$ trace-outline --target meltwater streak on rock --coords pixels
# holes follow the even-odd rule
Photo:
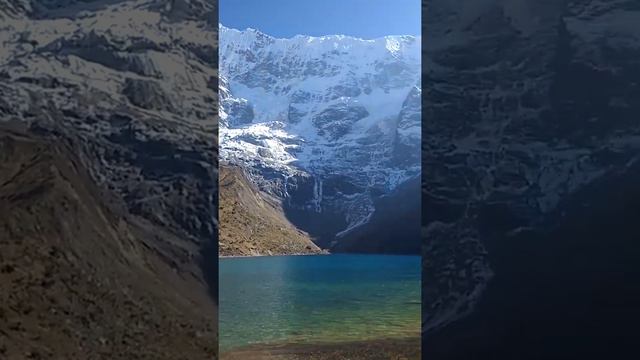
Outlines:
[[[143,254],[142,268],[162,286],[151,281],[135,285],[138,292],[190,293],[197,297],[217,299],[217,176],[216,121],[217,87],[217,3],[198,0],[163,1],[159,0],[123,1],[11,1],[0,5],[2,23],[0,61],[0,121],[27,124],[27,136],[36,135],[53,144],[61,138],[68,138],[90,177],[86,181],[110,194],[105,198],[121,205],[119,216],[141,222],[150,231],[139,236],[135,232],[129,241],[138,243]],[[176,358],[150,343],[133,344],[105,333],[106,347],[112,341],[123,341],[122,357],[129,358],[135,354],[153,358]],[[175,334],[190,334],[191,339],[215,346],[214,331],[190,331],[197,324],[186,317],[180,323],[165,326]],[[169,297],[168,306],[176,309],[188,302],[190,309],[198,309],[199,320],[215,326],[215,308],[197,305],[191,299]],[[194,348],[186,350],[193,342],[185,342],[184,347],[176,346],[173,351],[185,350],[178,357],[190,353],[192,358],[211,358],[216,349]],[[73,357],[85,356],[99,339],[83,338]],[[99,337],[99,329],[84,321],[81,333]],[[79,233],[74,241],[84,246],[91,241],[93,232]],[[107,317],[100,326],[118,328],[117,317]],[[145,324],[145,320],[128,319],[128,327],[144,335],[135,323]],[[60,283],[70,286],[69,301],[81,301],[73,291],[75,285],[64,280]],[[110,298],[95,295],[96,306],[103,308]],[[192,286],[188,292],[176,288],[183,280]],[[40,221],[35,218],[24,218],[30,228]],[[137,276],[133,265],[125,279]],[[116,282],[106,282],[106,289],[119,287]],[[103,241],[126,241],[115,235]],[[87,275],[80,272],[74,275],[84,282]],[[82,315],[74,307],[67,316]],[[117,288],[115,299],[126,300]],[[152,299],[140,306],[151,307],[156,300]],[[170,315],[157,309],[159,317]],[[91,201],[99,205],[103,198]],[[4,162],[16,160],[8,157]]]
[[[313,37],[300,35],[289,39],[277,39],[254,29],[240,31],[220,25],[220,41],[221,159],[245,167],[252,181],[263,191],[282,199],[286,215],[295,225],[309,233],[320,247],[336,250],[341,241],[349,242],[351,246],[339,246],[343,251],[399,251],[391,248],[371,246],[353,238],[354,230],[368,224],[380,204],[379,197],[392,193],[399,185],[417,177],[420,169],[420,39],[412,36],[392,36],[371,40],[366,40],[340,35]],[[413,233],[396,239],[398,243],[418,239],[417,224]]]
[[[636,197],[618,203],[616,187],[630,185],[639,178],[635,168],[640,146],[640,30],[640,7],[635,1],[423,1],[424,24],[423,170],[423,205],[424,265],[423,306],[424,356],[429,359],[506,358],[542,358],[551,355],[556,344],[564,357],[624,344],[628,323],[607,310],[615,299],[628,298],[625,314],[637,320],[638,299],[636,287],[626,285],[618,270],[632,265],[622,254],[637,254],[638,249],[630,239],[639,232],[634,223]],[[579,323],[590,329],[580,333],[587,341],[579,344],[568,338],[564,345],[558,336],[571,334]],[[592,327],[596,320],[611,327],[597,330]],[[591,232],[581,231],[576,225],[582,222]],[[600,211],[604,206],[613,206],[610,213]],[[612,196],[609,205],[600,195]],[[606,333],[621,337],[617,343]],[[553,301],[553,297],[566,296],[564,300]],[[571,314],[583,316],[581,322]]]

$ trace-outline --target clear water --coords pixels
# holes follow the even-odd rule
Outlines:
[[[252,344],[295,343],[321,343],[419,336],[421,319],[420,290],[420,256],[338,255],[321,255],[317,256],[287,256],[220,259],[219,271],[220,281],[219,333],[220,339],[220,349],[224,351]]]

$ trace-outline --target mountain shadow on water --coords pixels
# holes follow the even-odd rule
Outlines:
[[[549,219],[548,232],[523,232],[514,236],[505,236],[503,230],[515,220],[505,208],[488,206],[480,212],[479,223],[495,274],[473,314],[423,338],[423,358],[428,359],[603,359],[637,351],[637,325],[640,321],[640,270],[638,264],[640,257],[640,189],[637,185],[640,175],[640,164],[636,163],[626,171],[593,183],[567,199]]]

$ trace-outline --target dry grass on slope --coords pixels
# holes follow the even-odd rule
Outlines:
[[[243,256],[266,255],[299,254],[313,254],[322,252],[311,240],[309,236],[291,224],[286,218],[278,200],[258,190],[246,177],[242,169],[236,166],[225,165],[220,167],[219,187],[219,209],[220,229],[219,252],[221,256]]]
[[[34,135],[0,128],[0,358],[15,359],[216,359],[215,307],[208,297],[206,285],[192,274],[175,271],[170,259],[155,247],[159,240],[176,241],[171,234],[129,214],[110,194],[101,190],[93,181],[77,155],[79,151],[63,139],[44,139]]]

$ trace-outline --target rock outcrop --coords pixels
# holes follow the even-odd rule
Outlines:
[[[604,185],[621,176],[638,177],[634,167],[639,155],[640,73],[640,33],[636,25],[640,20],[640,7],[633,1],[444,1],[424,1],[425,12],[423,121],[423,186],[424,284],[423,309],[425,334],[440,333],[440,337],[425,341],[437,342],[452,336],[474,336],[489,333],[475,327],[475,335],[464,331],[464,325],[455,328],[463,332],[447,332],[446,325],[471,313],[489,285],[487,296],[503,291],[493,304],[517,304],[520,298],[516,294],[524,285],[502,287],[512,269],[500,265],[507,255],[529,264],[532,259],[545,263],[545,250],[570,259],[582,250],[569,238],[560,239],[552,235],[563,222],[566,203],[573,203],[579,193],[585,207],[591,206],[585,191],[610,192]],[[535,265],[526,271],[512,261],[513,271],[522,276],[520,284],[545,284],[545,278]],[[530,292],[531,299],[541,299],[538,305],[548,307],[547,319],[558,310],[542,298],[554,292],[540,285],[540,292]],[[572,298],[597,314],[602,308],[584,304],[585,298]],[[590,269],[583,274],[595,282],[603,281]],[[497,323],[487,322],[495,325],[496,335],[511,332]],[[470,346],[467,353],[460,349],[460,359],[476,354]],[[567,294],[583,285],[577,282],[566,286]],[[442,358],[458,358],[453,354],[440,347]],[[592,248],[587,255],[597,262],[600,256]],[[548,244],[551,237],[567,247]],[[490,351],[491,347],[478,344],[476,350]],[[529,260],[516,252],[531,251]],[[559,278],[566,269],[556,264]],[[528,347],[520,342],[520,349]]]
[[[64,353],[73,358],[93,357],[102,348],[118,347],[121,358],[208,358],[215,357],[215,335],[217,287],[217,30],[215,2],[195,0],[59,1],[31,0],[0,5],[2,20],[0,63],[0,122],[24,125],[27,137],[38,136],[45,145],[68,140],[73,146],[71,152],[88,175],[81,181],[109,194],[105,199],[78,195],[65,184],[79,173],[50,174],[66,179],[51,185],[44,179],[34,179],[33,192],[27,195],[35,201],[15,219],[2,217],[18,227],[4,238],[2,253],[21,236],[26,250],[37,251],[39,264],[54,264],[74,274],[57,277],[57,286],[66,287],[69,306],[56,320],[80,321],[67,333],[33,333],[28,331],[12,333],[21,339],[10,343],[23,346],[71,339]],[[94,260],[102,263],[114,262],[114,270],[66,259],[47,258],[48,244],[56,245],[60,253],[77,251],[76,257],[88,256],[84,251],[95,248]],[[99,311],[128,314],[120,305],[147,309],[128,320],[112,314],[100,317],[79,304],[90,306],[89,296]],[[175,294],[183,293],[212,301],[208,308]],[[4,196],[16,196],[24,184],[15,178]],[[158,335],[157,341],[142,342],[140,326]],[[36,205],[51,196],[66,200],[71,209],[49,202]],[[15,265],[15,274],[30,273],[28,259]],[[22,160],[4,156],[1,166],[12,166]],[[31,316],[46,316],[47,308],[37,309]],[[115,332],[103,332],[94,326],[95,322]],[[182,308],[187,310],[182,321],[175,318]],[[32,280],[12,282],[10,286],[23,286]],[[120,204],[118,210],[108,210],[110,202]],[[120,276],[123,284],[108,280]],[[76,332],[93,338],[77,338]],[[33,242],[44,244],[39,251]],[[199,327],[205,322],[214,328]],[[75,162],[61,158],[55,162]],[[208,349],[195,344],[211,344]],[[24,231],[42,225],[40,230]]]

